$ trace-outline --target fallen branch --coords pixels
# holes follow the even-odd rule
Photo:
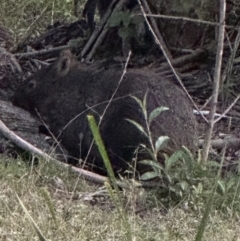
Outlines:
[[[219,16],[220,14],[219,20],[218,37],[218,41],[215,66],[214,72],[213,91],[211,102],[211,107],[209,116],[209,120],[208,127],[206,131],[205,140],[203,147],[202,158],[202,162],[206,164],[208,157],[211,143],[211,139],[214,126],[215,122],[214,117],[216,112],[218,100],[219,90],[220,89],[221,71],[223,59],[224,42],[225,30],[225,20],[226,4],[225,0],[221,0],[220,3],[219,12],[220,10]]]
[[[31,52],[23,53],[14,54],[15,57],[20,58],[37,58],[41,57],[45,58],[45,56],[50,55],[58,56],[61,51],[65,49],[69,49],[70,47],[69,45],[65,45],[63,46],[55,47],[50,49]]]
[[[202,58],[207,54],[205,50],[200,49],[196,49],[189,54],[179,57],[175,59],[172,59],[171,63],[175,68],[183,66],[189,63],[194,62]],[[165,63],[160,66],[160,67],[156,69],[156,73],[157,72],[161,73],[166,70],[170,70],[169,64],[167,63]]]
[[[86,178],[92,180],[90,181],[95,181],[98,183],[104,183],[108,179],[104,177],[94,173],[81,169],[59,161],[51,156],[47,154],[38,148],[37,148],[23,139],[17,135],[12,131],[0,120],[0,131],[4,136],[6,138],[22,149],[39,156],[49,161],[52,161],[58,165],[67,168],[71,167],[73,170]]]
[[[220,139],[216,139],[211,141],[211,144],[212,148],[217,149],[229,148],[239,149],[240,147],[240,138],[230,137],[231,138]],[[200,139],[198,144],[199,148],[203,147],[204,141],[203,139]]]
[[[65,168],[70,169],[79,174],[79,176],[82,176],[88,180],[99,184],[103,184],[108,181],[108,178],[92,172],[79,168],[73,166],[59,161],[46,153],[27,142],[17,135],[12,131],[0,120],[0,132],[4,137],[8,139],[12,142],[17,146],[27,151],[45,159],[49,161],[51,161],[55,163],[55,164]],[[135,185],[141,187],[158,187],[163,186],[156,182],[146,182],[148,183],[135,181]],[[130,184],[119,180],[117,182],[118,186],[119,186],[123,188],[127,188]]]
[[[110,16],[114,14],[121,9],[126,1],[127,0],[122,0],[118,2],[118,4],[116,0],[114,1],[113,1],[109,7],[102,20],[101,21],[100,26],[94,30],[94,31],[90,38],[86,44],[78,57],[80,59],[85,57],[86,58],[86,62],[90,62],[91,59],[99,45],[101,44],[106,34],[110,28],[111,27],[107,25],[108,19],[109,21]],[[113,6],[117,3],[117,4],[115,7]]]

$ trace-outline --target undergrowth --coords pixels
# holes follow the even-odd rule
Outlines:
[[[164,164],[159,164],[156,160],[157,154],[169,139],[165,137],[161,137],[156,143],[150,143],[151,147],[150,152],[152,158],[141,162],[151,167],[152,171],[142,175],[142,179],[147,180],[158,177],[163,188],[148,189],[144,190],[144,198],[139,206],[139,196],[134,196],[137,188],[129,184],[129,191],[121,190],[118,194],[123,200],[122,206],[126,220],[119,218],[119,211],[115,208],[116,204],[110,198],[112,189],[107,185],[103,188],[92,184],[81,178],[76,186],[78,176],[70,170],[64,169],[53,163],[41,160],[37,166],[27,163],[20,158],[14,160],[6,156],[0,156],[0,240],[36,240],[40,238],[36,231],[41,231],[42,236],[49,240],[127,240],[126,219],[130,229],[132,240],[194,240],[201,228],[200,223],[209,208],[207,216],[204,233],[205,240],[238,240],[240,196],[239,170],[235,173],[223,172],[222,165],[211,160],[204,166],[185,148],[169,156],[165,155]],[[0,24],[8,28],[14,35],[16,44],[32,29],[31,36],[36,36],[48,26],[58,20],[71,21],[77,19],[73,14],[73,1],[67,0],[57,0],[53,1],[41,0],[23,0],[2,0],[0,11]],[[155,114],[160,114],[160,109],[156,109]],[[137,127],[141,130],[137,123],[130,120]],[[151,133],[144,129],[149,138]],[[137,100],[142,106],[143,103]],[[150,123],[148,118],[146,123]]]
[[[17,195],[44,236],[49,240],[125,240],[126,230],[117,210],[108,196],[108,192],[97,186],[80,179],[79,184],[75,187],[77,175],[70,170],[66,170],[52,163],[41,160],[39,165],[32,167],[21,159],[13,160],[4,156],[0,156],[0,240],[22,240],[37,239],[38,236],[18,200]],[[130,203],[124,205],[126,216],[131,229],[133,240],[194,240],[201,219],[205,209],[208,197],[212,194],[213,179],[205,177],[205,183],[196,196],[191,202],[185,197],[177,204],[172,203],[167,209],[161,202],[159,190],[145,190],[146,200],[139,207],[136,203],[135,209],[129,209]],[[205,233],[205,240],[237,240],[239,221],[239,176],[232,175],[221,180],[225,187],[216,191]],[[124,191],[119,194],[124,198]],[[209,171],[212,178],[214,172]],[[128,197],[133,194],[127,193]]]
[[[200,160],[196,161],[190,151],[185,147],[169,156],[163,153],[164,159],[164,164],[160,163],[158,157],[160,152],[164,151],[170,139],[166,136],[161,136],[154,142],[152,137],[151,126],[152,121],[160,115],[164,111],[168,111],[167,107],[157,107],[148,116],[147,103],[147,92],[142,101],[134,96],[132,98],[137,102],[142,111],[145,121],[146,126],[145,128],[140,124],[135,121],[130,119],[125,119],[139,130],[144,136],[148,138],[149,146],[142,145],[149,155],[150,159],[140,160],[139,162],[152,168],[152,171],[148,171],[141,175],[140,179],[145,181],[153,179],[157,180],[162,184],[160,188],[156,190],[156,195],[158,202],[167,209],[180,204],[180,206],[192,210],[199,210],[202,208],[203,216],[197,229],[195,240],[198,241],[203,240],[206,227],[212,210],[219,210],[228,212],[230,210],[226,206],[227,197],[234,197],[228,204],[238,212],[239,196],[239,179],[238,175],[231,175],[222,177],[223,169],[222,164],[214,161],[209,161],[205,166]],[[111,164],[93,116],[88,116],[88,120],[96,143],[103,159],[111,182],[117,195],[118,201],[121,199],[121,194],[116,184],[116,181]],[[132,240],[132,235],[129,233],[130,225],[122,204],[121,202],[116,202],[116,196],[112,196],[113,190],[110,186],[108,189],[110,196],[117,207],[118,212],[126,225],[127,234],[126,235],[126,240]]]
[[[22,0],[24,1],[16,0],[11,0],[9,1],[1,0],[0,17],[0,24],[9,29],[13,34],[15,40],[15,44],[22,40],[31,30],[30,36],[34,38],[44,31],[45,31],[48,26],[53,24],[57,21],[63,21],[68,22],[73,21],[78,19],[74,15],[74,0],[49,0],[51,1],[43,0],[38,1],[34,0]],[[84,2],[82,1],[79,0],[79,2]]]

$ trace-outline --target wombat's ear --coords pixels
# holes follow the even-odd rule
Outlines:
[[[57,73],[61,76],[65,76],[69,73],[72,57],[72,53],[68,50],[62,52],[60,57],[57,63]]]

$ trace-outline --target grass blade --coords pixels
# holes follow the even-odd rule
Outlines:
[[[35,222],[31,216],[21,200],[17,194],[18,193],[15,193],[18,200],[22,208],[30,222],[33,226],[38,235],[38,236],[40,240],[41,241],[47,241],[47,240],[44,236],[40,229]]]

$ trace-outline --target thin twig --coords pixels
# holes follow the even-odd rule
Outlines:
[[[36,112],[39,118],[49,133],[53,139],[56,144],[57,142],[57,144],[61,151],[64,155],[64,160],[67,162],[67,158],[65,154],[64,153],[64,151],[58,140],[58,136],[59,137],[58,135],[57,139],[48,127],[46,123],[45,123],[37,109],[35,109]]]
[[[238,33],[235,40],[233,49],[232,49],[230,58],[229,59],[225,69],[223,73],[223,75],[221,81],[221,85],[222,85],[229,80],[232,74],[232,70],[234,62],[234,60],[236,56],[237,52],[239,48],[240,42],[240,26],[238,29]]]
[[[104,37],[110,28],[107,23],[111,15],[115,14],[118,10],[119,11],[127,0],[121,0],[117,3],[117,2],[117,0],[116,0],[112,2],[104,16],[103,19],[102,19],[99,27],[95,29],[95,30],[86,44],[78,57],[83,58],[88,52],[88,54],[86,57],[86,61],[88,61],[91,59],[95,52],[97,48],[102,42],[104,38]],[[112,10],[112,7],[116,4],[116,3],[118,4]],[[91,51],[89,50],[91,47]]]
[[[96,41],[96,40],[100,35],[104,35],[103,34],[102,32],[106,25],[106,23],[108,19],[112,13],[112,7],[116,2],[116,0],[112,2],[104,16],[103,19],[101,19],[100,25],[97,27],[96,27],[94,31],[91,35],[89,39],[82,50],[78,57],[79,58],[83,58],[88,53],[90,48],[93,46]]]
[[[158,40],[161,44],[161,48],[163,48],[165,53],[166,53],[168,59],[172,60],[172,56],[170,51],[169,51],[167,46],[161,33],[158,28],[157,24],[154,18],[152,17],[150,17],[150,21],[152,25],[152,28],[154,32],[155,33]],[[143,10],[144,8],[144,13],[151,13],[150,9],[147,2],[148,1],[142,0]],[[141,5],[140,6],[141,8]]]
[[[105,25],[104,29],[100,32],[99,36],[95,39],[94,39],[95,41],[92,47],[86,57],[86,62],[89,63],[90,63],[98,47],[100,46],[104,39],[106,35],[109,30],[109,26]]]
[[[235,104],[236,104],[240,97],[240,95],[238,95],[230,106],[223,112],[221,116],[214,121],[214,124],[219,121],[224,117],[226,116],[228,112],[232,109]]]
[[[219,23],[218,38],[218,42],[216,60],[214,73],[213,92],[211,103],[211,107],[209,117],[209,124],[207,130],[206,129],[205,142],[203,147],[202,158],[202,162],[205,163],[207,161],[211,144],[211,138],[215,121],[214,120],[214,116],[215,116],[218,98],[220,83],[221,74],[222,60],[224,45],[225,24],[225,20],[226,4],[225,0],[220,0],[220,6],[219,10],[220,12]]]
[[[220,26],[220,23],[208,21],[196,19],[186,17],[176,16],[169,15],[157,14],[146,14],[147,17],[162,18],[164,19],[179,20],[193,22],[197,23],[198,24],[204,24],[214,26]],[[227,25],[225,25],[225,28],[228,29],[233,29],[237,30],[239,29],[233,26]]]
[[[31,52],[24,53],[20,53],[14,54],[15,57],[20,58],[35,58],[44,56],[50,54],[54,54],[58,55],[62,50],[68,49],[71,47],[68,45],[62,45],[64,46],[55,47],[50,49]]]

